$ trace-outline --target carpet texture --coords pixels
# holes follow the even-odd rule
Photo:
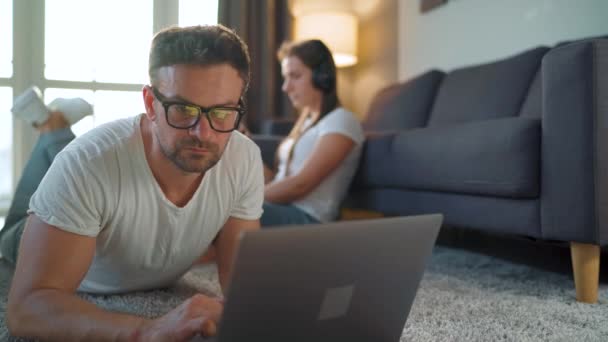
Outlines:
[[[400,341],[608,341],[608,287],[606,283],[600,284],[600,298],[598,304],[592,305],[577,303],[574,298],[573,281],[570,275],[548,271],[521,264],[516,264],[491,256],[445,246],[437,246],[434,251],[432,259],[424,277]],[[164,313],[198,291],[209,294],[217,293],[219,289],[215,267],[207,266],[191,271],[173,287],[169,289],[116,296],[82,296],[102,307],[112,310],[135,313],[151,317]],[[0,315],[3,323],[0,329],[0,341],[17,340],[9,336],[3,322],[6,305],[6,296],[10,282],[10,269],[4,264],[0,264]]]

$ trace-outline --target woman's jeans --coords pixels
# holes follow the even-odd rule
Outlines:
[[[265,202],[263,205],[264,212],[260,220],[262,228],[276,226],[290,225],[299,224],[297,225],[319,223],[319,221],[293,205],[282,205]]]

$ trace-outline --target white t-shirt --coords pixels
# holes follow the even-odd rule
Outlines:
[[[301,170],[320,138],[325,135],[335,133],[343,135],[352,140],[356,144],[342,164],[326,178],[310,193],[306,197],[291,203],[300,209],[321,222],[327,222],[335,220],[338,216],[339,206],[346,196],[348,189],[357,169],[365,137],[360,123],[352,112],[340,107],[335,109],[327,114],[301,136],[294,147],[291,163],[288,170],[290,175],[295,174]],[[286,177],[286,164],[290,147],[293,142],[288,140],[280,148],[278,152],[279,163],[275,182]]]
[[[169,285],[189,270],[195,260],[203,254],[229,217],[251,220],[259,219],[262,213],[263,195],[263,172],[260,150],[251,140],[237,132],[233,132],[219,162],[205,173],[200,185],[191,199],[184,207],[178,207],[167,199],[155,179],[146,160],[140,126],[141,115],[103,125],[76,139],[58,154],[30,202],[30,211],[47,223],[69,232],[96,238],[96,251],[91,265],[79,287],[80,291],[99,293],[115,293],[164,287]]]

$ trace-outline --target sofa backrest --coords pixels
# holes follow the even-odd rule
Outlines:
[[[438,70],[431,70],[405,82],[392,85],[380,90],[373,99],[363,124],[365,131],[391,131],[416,128],[425,126],[428,119],[428,115],[435,99],[436,93],[441,81],[446,73]]]
[[[542,82],[541,71],[540,67],[539,67],[530,86],[523,104],[519,113],[519,116],[523,117],[534,118],[541,118],[542,114],[542,90],[541,86]]]
[[[533,80],[524,103],[521,108],[519,115],[523,117],[536,118],[541,118],[542,114],[542,84],[541,69],[540,66]],[[599,39],[608,39],[608,35],[601,35],[603,36],[588,37],[575,40],[563,41],[556,44],[553,48],[558,48],[570,44],[589,41],[590,42]]]
[[[462,68],[451,71],[444,78],[439,88],[428,122],[428,126],[433,126],[508,117],[519,115],[533,80],[540,66],[542,58],[549,49],[545,47],[538,47],[508,58],[486,64]]]
[[[608,35],[603,34],[603,35],[587,37],[579,38],[577,39],[567,40],[556,43],[554,47],[560,47],[565,45],[579,42],[588,41],[599,39],[608,39]]]

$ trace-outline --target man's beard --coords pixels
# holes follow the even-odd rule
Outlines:
[[[215,165],[220,160],[221,154],[218,145],[208,142],[203,142],[193,137],[185,138],[177,142],[174,149],[171,148],[162,143],[162,141],[159,136],[159,141],[163,154],[170,160],[180,169],[185,172],[192,173],[204,173]],[[185,150],[187,148],[198,148],[207,150],[209,153],[204,155],[192,153]]]

